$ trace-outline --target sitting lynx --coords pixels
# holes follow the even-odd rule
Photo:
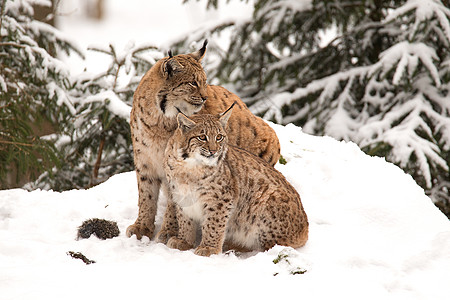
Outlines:
[[[135,92],[130,119],[130,123],[139,195],[139,214],[134,224],[128,227],[127,232],[128,237],[135,234],[139,240],[144,235],[152,238],[155,228],[154,224],[160,187],[166,190],[166,178],[163,166],[164,151],[168,141],[177,127],[177,115],[179,110],[188,116],[207,113],[216,114],[223,111],[235,101],[237,102],[233,116],[228,123],[229,142],[242,148],[262,158],[272,165],[278,161],[280,153],[280,147],[278,139],[274,131],[260,118],[253,115],[239,98],[222,87],[207,85],[205,72],[200,64],[206,50],[206,40],[203,47],[194,53],[172,56],[172,54],[160,60],[145,74]],[[159,241],[166,242],[169,237],[177,234],[178,228],[174,203],[168,198],[168,204],[161,229],[158,235]]]
[[[227,144],[228,138],[225,129],[231,113],[231,109],[220,115],[196,115],[189,118],[180,113],[178,117],[179,127],[168,143],[165,153],[164,165],[172,198],[177,204],[177,216],[179,227],[178,235],[170,238],[167,244],[170,247],[186,251],[194,246],[196,231],[194,221],[201,223],[202,237],[200,245],[196,248],[195,253],[204,256],[221,253],[224,241],[240,249],[255,250],[266,250],[277,244],[296,248],[304,245],[308,237],[308,221],[297,192],[280,173],[263,160],[239,148]]]

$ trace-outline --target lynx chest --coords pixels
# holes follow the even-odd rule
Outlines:
[[[179,205],[182,209],[185,214],[194,220],[200,222],[203,220],[203,215],[202,211],[203,205],[199,199],[199,194],[196,188],[187,182],[181,182],[181,180],[174,179],[169,183],[173,201]]]

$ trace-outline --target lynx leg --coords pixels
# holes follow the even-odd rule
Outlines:
[[[271,248],[275,245],[289,246],[294,248],[298,248],[304,246],[308,238],[308,230],[309,226],[307,217],[300,202],[295,201],[292,199],[285,202],[280,201],[272,202],[265,209],[262,213],[259,221],[260,225],[259,228],[264,230],[259,231],[259,243],[262,249],[267,250]],[[272,226],[263,226],[263,219],[269,219],[271,216],[274,221],[270,223]]]
[[[161,180],[157,178],[151,178],[145,175],[141,174],[137,172],[137,176],[139,195],[139,200],[138,204],[139,208],[139,211],[137,219],[134,224],[128,227],[126,233],[128,237],[131,237],[134,233],[139,240],[145,235],[151,239],[153,236],[155,225],[154,225],[157,208],[157,204],[161,182]]]
[[[176,205],[172,199],[172,195],[167,186],[167,181],[162,186],[167,197],[167,207],[162,222],[160,231],[156,234],[156,239],[158,242],[166,244],[171,237],[176,237],[178,233],[178,229],[177,212]]]
[[[196,230],[194,221],[184,214],[181,208],[176,204],[176,216],[178,223],[178,233],[177,237],[173,236],[168,240],[167,245],[168,247],[177,249],[182,250],[188,250],[193,248],[195,242],[196,236]]]
[[[168,199],[167,202],[167,207],[164,215],[163,220],[160,231],[157,233],[156,238],[158,242],[163,243],[167,243],[168,240],[172,237],[177,236],[178,232],[178,222],[176,216],[176,205],[172,200]]]
[[[205,256],[209,256],[215,254],[221,254],[225,235],[225,222],[220,222],[223,220],[219,220],[219,222],[212,222],[208,221],[203,224],[202,229],[202,240],[199,246],[195,250],[195,255]]]
[[[213,254],[220,254],[222,251],[222,249],[225,238],[226,225],[228,221],[229,217],[229,210],[222,205],[218,206],[210,205],[207,203],[203,207],[204,219],[202,226],[202,239],[200,245],[195,249],[195,254],[202,256],[209,256]],[[227,203],[231,203],[231,201],[227,201]]]

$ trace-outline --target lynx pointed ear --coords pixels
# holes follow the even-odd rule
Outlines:
[[[168,78],[179,72],[183,69],[183,67],[172,55],[172,57],[168,59],[163,63],[162,68],[163,73],[167,79]]]
[[[226,111],[220,114],[219,115],[219,120],[223,128],[226,128],[227,123],[231,115],[232,111],[233,108],[236,103],[236,100]]]
[[[206,38],[203,44],[202,48],[201,48],[197,51],[190,54],[188,54],[197,60],[197,62],[198,60],[200,63],[204,56],[206,51],[206,47],[208,43],[208,41]]]
[[[177,116],[178,128],[180,128],[182,131],[184,133],[188,131],[190,129],[196,124],[193,120],[189,119],[186,115],[181,112],[179,112]]]

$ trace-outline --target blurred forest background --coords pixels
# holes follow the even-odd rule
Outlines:
[[[147,19],[144,13],[135,18],[142,26],[163,36],[165,31],[177,32],[164,40],[155,34],[143,42],[120,41],[126,45],[118,48],[113,42],[86,47],[78,42],[81,37],[74,36],[59,28],[58,19],[71,12],[63,7],[64,0],[0,0],[0,188],[24,187],[60,190],[87,188],[104,181],[113,174],[133,170],[133,161],[128,120],[133,93],[143,74],[170,49],[177,53],[193,51],[207,38],[210,42],[204,63],[210,83],[223,85],[238,94],[255,114],[280,124],[295,123],[308,133],[331,136],[339,140],[353,141],[369,155],[384,157],[410,174],[444,213],[450,217],[450,7],[449,1],[429,0],[390,1],[372,0],[326,1],[304,0],[265,0],[243,1],[247,10],[221,17],[219,11],[230,9],[234,1],[203,0],[197,3],[193,0],[167,1],[173,6],[191,5],[204,11],[205,18],[198,20],[192,29],[178,23],[170,9],[162,9],[154,4],[155,12],[175,25],[170,28]],[[101,22],[109,12],[105,9],[112,0],[79,0],[78,13],[94,20],[88,24],[95,38],[95,22]],[[89,69],[90,62],[86,59],[94,51],[107,62],[104,67]],[[74,56],[78,56],[77,71],[67,65]],[[126,23],[134,19],[117,19],[127,35]],[[136,12],[143,11],[138,2],[134,2]],[[151,0],[144,7],[152,12]]]

